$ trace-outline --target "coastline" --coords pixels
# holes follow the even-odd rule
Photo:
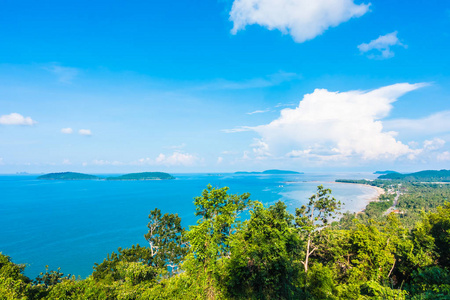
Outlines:
[[[340,182],[331,182],[329,183],[342,184],[346,184],[363,186],[371,188],[377,192],[377,194],[373,196],[366,199],[366,204],[364,208],[356,213],[358,214],[364,212],[368,204],[372,202],[376,202],[379,201],[379,197],[384,194],[385,194],[385,190],[379,187],[374,186],[365,184],[358,183]]]

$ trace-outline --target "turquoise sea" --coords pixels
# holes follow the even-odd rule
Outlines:
[[[335,197],[345,203],[344,211],[358,211],[364,208],[368,199],[377,194],[371,187],[357,185],[329,183],[339,178],[353,179],[374,178],[375,175],[364,173],[345,173],[337,174],[262,175],[209,174],[172,174],[178,179],[163,181],[45,181],[36,179],[37,175],[0,175],[0,252],[12,257],[14,262],[27,264],[25,274],[33,278],[45,269],[46,264],[51,270],[60,267],[63,273],[84,277],[90,275],[95,262],[102,262],[106,255],[120,247],[128,247],[137,243],[145,245],[146,241],[143,236],[147,231],[148,215],[156,206],[164,213],[178,213],[185,227],[195,224],[193,197],[199,196],[208,183],[216,187],[229,186],[231,193],[251,193],[251,198],[269,205],[279,200],[284,201],[292,213],[303,204],[307,202],[309,196],[314,193],[317,185],[322,184],[326,187],[331,188]]]

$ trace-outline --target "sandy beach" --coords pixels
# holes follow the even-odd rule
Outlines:
[[[385,194],[385,190],[379,187],[363,184],[356,183],[338,182],[331,182],[329,183],[344,184],[358,185],[367,187],[371,188],[377,192],[377,194],[372,197],[368,198],[366,202],[366,207],[370,202],[374,202],[378,201],[379,197],[384,194]],[[364,211],[365,209],[362,210],[357,213],[360,213]]]

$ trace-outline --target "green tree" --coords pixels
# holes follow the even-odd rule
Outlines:
[[[162,215],[160,209],[156,208],[149,215],[148,232],[145,236],[146,240],[148,241],[153,264],[155,267],[162,268],[168,267],[171,273],[175,273],[188,251],[188,247],[185,235],[186,233],[185,229],[181,226],[181,218],[176,214],[167,214]]]
[[[301,235],[305,238],[307,242],[305,254],[305,258],[303,262],[305,273],[308,273],[309,258],[317,248],[314,244],[314,239],[320,232],[323,229],[329,225],[329,221],[335,217],[340,209],[341,203],[331,196],[331,189],[325,189],[321,184],[317,188],[317,192],[309,198],[308,204],[296,209],[296,223]]]
[[[303,295],[298,287],[301,265],[296,259],[299,255],[302,245],[294,225],[294,217],[286,211],[286,205],[280,201],[268,208],[264,208],[260,203],[256,204],[254,210],[250,211],[251,217],[233,237],[232,242],[231,256],[226,265],[225,283],[228,295],[233,298],[282,299],[298,298]]]
[[[250,194],[246,193],[241,195],[227,193],[229,189],[228,187],[220,188],[214,188],[208,184],[207,189],[203,190],[202,195],[194,198],[194,203],[196,207],[196,211],[195,215],[202,217],[197,221],[197,225],[190,227],[190,231],[187,234],[191,247],[191,252],[188,260],[185,265],[190,274],[198,277],[199,284],[203,285],[206,290],[207,297],[211,298],[215,298],[214,277],[220,268],[218,264],[219,259],[230,256],[230,237],[235,231],[238,225],[238,214],[251,205]]]
[[[4,255],[0,252],[0,300],[29,299],[33,294],[33,289],[31,284],[31,280],[23,274],[24,268],[25,270],[25,265],[19,265],[12,262],[9,256]]]

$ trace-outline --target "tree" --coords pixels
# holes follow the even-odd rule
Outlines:
[[[305,237],[307,241],[305,256],[305,260],[302,261],[306,274],[308,270],[309,259],[312,253],[317,249],[313,242],[313,238],[324,228],[329,225],[329,219],[333,219],[337,215],[341,205],[341,202],[336,200],[334,197],[331,197],[331,189],[325,189],[321,184],[317,188],[317,192],[309,198],[309,202],[308,204],[296,209],[296,224],[298,227],[301,235]]]
[[[186,265],[187,269],[198,277],[198,281],[205,281],[201,285],[205,286],[207,297],[211,298],[215,298],[215,292],[213,278],[218,269],[217,265],[218,259],[230,256],[230,237],[235,231],[238,225],[237,218],[239,213],[250,206],[253,202],[249,199],[250,194],[246,193],[239,195],[231,195],[227,193],[230,188],[226,187],[217,189],[208,184],[207,189],[203,190],[202,195],[194,198],[194,203],[196,207],[196,211],[195,215],[202,217],[197,221],[197,225],[190,227],[190,231],[187,234],[191,247],[191,252]],[[200,280],[200,276],[205,276],[201,279]]]
[[[280,299],[304,298],[297,286],[301,265],[295,260],[301,249],[301,242],[295,228],[293,215],[287,212],[285,204],[280,201],[268,208],[264,208],[261,203],[256,204],[254,210],[250,211],[251,217],[233,237],[231,256],[226,265],[225,278],[224,283],[230,298]]]
[[[187,243],[185,240],[185,230],[181,225],[181,218],[176,214],[167,214],[162,215],[160,210],[156,208],[149,215],[150,222],[148,224],[148,233],[144,236],[149,243],[149,247],[143,247],[138,244],[134,245],[130,248],[118,248],[118,253],[108,254],[106,259],[100,264],[95,263],[93,275],[94,279],[107,279],[111,281],[124,280],[123,276],[124,272],[119,272],[118,266],[120,262],[129,263],[139,263],[164,272],[167,270],[172,274],[176,272],[181,262],[184,258],[188,251]],[[156,272],[149,272],[147,273],[156,276]]]
[[[149,244],[150,251],[154,266],[160,268],[170,267],[171,273],[175,273],[188,251],[187,243],[185,236],[186,231],[181,225],[181,218],[176,214],[167,214],[162,215],[160,209],[156,208],[149,215],[148,232],[145,237]]]

